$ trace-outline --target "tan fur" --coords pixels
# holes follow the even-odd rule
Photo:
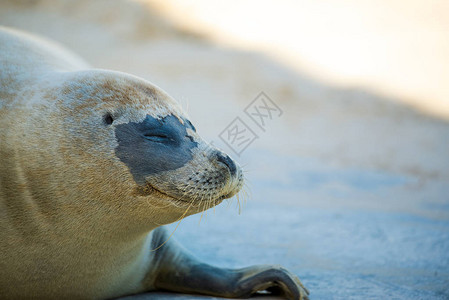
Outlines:
[[[185,116],[178,104],[159,88],[141,79],[124,73],[102,70],[86,70],[88,64],[50,43],[10,29],[0,28],[0,254],[0,297],[13,298],[33,297],[38,298],[109,298],[153,289],[151,260],[156,253],[151,251],[151,229],[178,220],[190,206],[188,214],[199,212],[205,207],[202,203],[209,201],[211,206],[236,193],[242,185],[241,172],[238,179],[227,178],[223,184],[215,184],[206,194],[194,189],[195,181],[190,175],[196,169],[219,172],[220,166],[208,160],[205,155],[211,148],[195,134],[200,146],[191,163],[183,168],[154,179],[151,186],[141,188],[135,183],[129,170],[114,153],[117,143],[112,129],[103,125],[103,112],[108,111],[115,117],[115,124],[142,121],[147,114],[157,117],[173,114],[180,118]],[[182,199],[178,198],[180,191],[189,188]],[[166,185],[168,181],[175,182],[175,187]]]

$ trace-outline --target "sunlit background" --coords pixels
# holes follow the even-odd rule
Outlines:
[[[444,0],[391,0],[365,1],[349,0],[339,1],[333,0],[307,1],[301,0],[263,1],[253,0],[235,1],[215,0],[149,1],[141,0],[150,3],[176,24],[183,28],[199,33],[222,45],[262,52],[289,67],[304,73],[325,83],[345,87],[357,86],[386,95],[392,96],[419,109],[449,118],[449,90],[448,86],[449,70],[449,17],[449,2]]]
[[[449,0],[385,0],[367,1],[345,0],[264,1],[248,0],[130,0],[112,1],[0,0],[0,24],[26,30],[56,40],[87,60],[93,67],[118,70],[140,76],[160,86],[181,103],[202,136],[233,156],[246,170],[248,197],[239,216],[235,199],[208,212],[206,217],[192,216],[183,221],[174,235],[207,262],[234,268],[257,263],[280,263],[299,275],[315,299],[448,299],[449,293]],[[238,155],[219,137],[237,116],[259,137]],[[282,111],[282,115],[269,120],[262,130],[244,112],[245,108],[263,91]]]

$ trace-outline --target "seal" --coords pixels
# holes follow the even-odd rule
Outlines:
[[[242,170],[229,156],[202,140],[180,106],[160,88],[140,78],[120,72],[92,69],[81,59],[56,44],[17,30],[0,28],[0,289],[2,298],[11,299],[35,298],[40,299],[106,299],[161,289],[175,292],[204,294],[225,297],[248,297],[256,292],[265,290],[283,295],[290,299],[308,299],[308,292],[295,275],[279,266],[256,266],[240,269],[222,269],[201,262],[170,238],[162,225],[174,222],[186,216],[203,211],[238,193],[243,183]]]

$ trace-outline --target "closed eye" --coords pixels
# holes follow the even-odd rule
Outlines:
[[[168,136],[164,134],[144,134],[145,139],[156,142],[161,142],[174,141],[173,139]]]

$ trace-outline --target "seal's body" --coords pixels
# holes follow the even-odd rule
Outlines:
[[[0,289],[2,298],[18,299],[29,298],[63,298],[104,299],[159,289],[231,297],[244,297],[261,290],[279,291],[292,299],[306,298],[308,293],[296,277],[281,267],[259,266],[236,270],[221,269],[201,263],[168,237],[161,225],[170,223],[188,215],[205,210],[236,194],[244,183],[241,168],[225,154],[204,142],[177,103],[159,88],[144,80],[124,73],[91,69],[80,59],[56,45],[21,32],[0,27]],[[157,251],[152,251],[165,242]]]

